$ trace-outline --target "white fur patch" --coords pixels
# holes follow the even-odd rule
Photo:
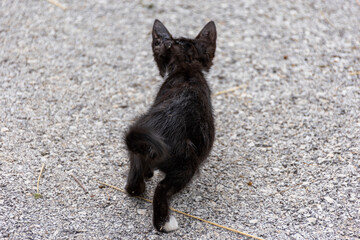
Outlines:
[[[178,229],[178,225],[177,221],[175,217],[171,215],[169,218],[169,221],[165,223],[164,227],[163,228],[165,232],[169,232],[174,231]]]

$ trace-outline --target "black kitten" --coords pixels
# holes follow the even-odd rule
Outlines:
[[[172,195],[183,189],[189,182],[197,171],[200,165],[208,156],[212,147],[214,139],[214,120],[212,110],[210,89],[204,77],[203,71],[208,71],[212,64],[216,47],[216,28],[213,21],[209,22],[201,31],[195,39],[180,38],[174,39],[166,28],[159,20],[155,20],[152,33],[153,39],[152,46],[154,57],[164,82],[159,91],[151,108],[132,125],[126,135],[125,140],[129,151],[130,161],[130,169],[126,187],[126,191],[131,195],[139,195],[145,191],[145,180],[153,176],[153,170],[158,169],[165,173],[166,177],[157,185],[153,200],[153,224],[158,231],[168,232],[178,229],[177,219],[169,215],[169,201]]]

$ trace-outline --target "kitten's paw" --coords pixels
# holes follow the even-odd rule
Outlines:
[[[171,215],[169,218],[169,219],[162,228],[161,230],[165,232],[169,232],[174,231],[178,229],[178,225],[177,221],[175,217]]]
[[[133,185],[135,184],[128,183],[125,188],[127,193],[131,196],[136,196],[140,195],[145,192],[145,184],[144,182],[140,182],[140,183]]]

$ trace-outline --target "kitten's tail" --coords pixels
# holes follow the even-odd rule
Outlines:
[[[149,156],[151,159],[155,159],[155,158],[159,160],[165,158],[169,153],[169,148],[167,144],[163,141],[162,137],[157,134],[149,129],[136,126],[132,126],[129,130],[125,137],[125,141],[128,148],[131,152]]]

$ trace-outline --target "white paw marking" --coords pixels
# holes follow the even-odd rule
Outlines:
[[[178,229],[178,225],[177,221],[175,217],[171,215],[169,218],[169,221],[165,223],[164,227],[163,228],[165,232],[169,232],[174,231]]]

